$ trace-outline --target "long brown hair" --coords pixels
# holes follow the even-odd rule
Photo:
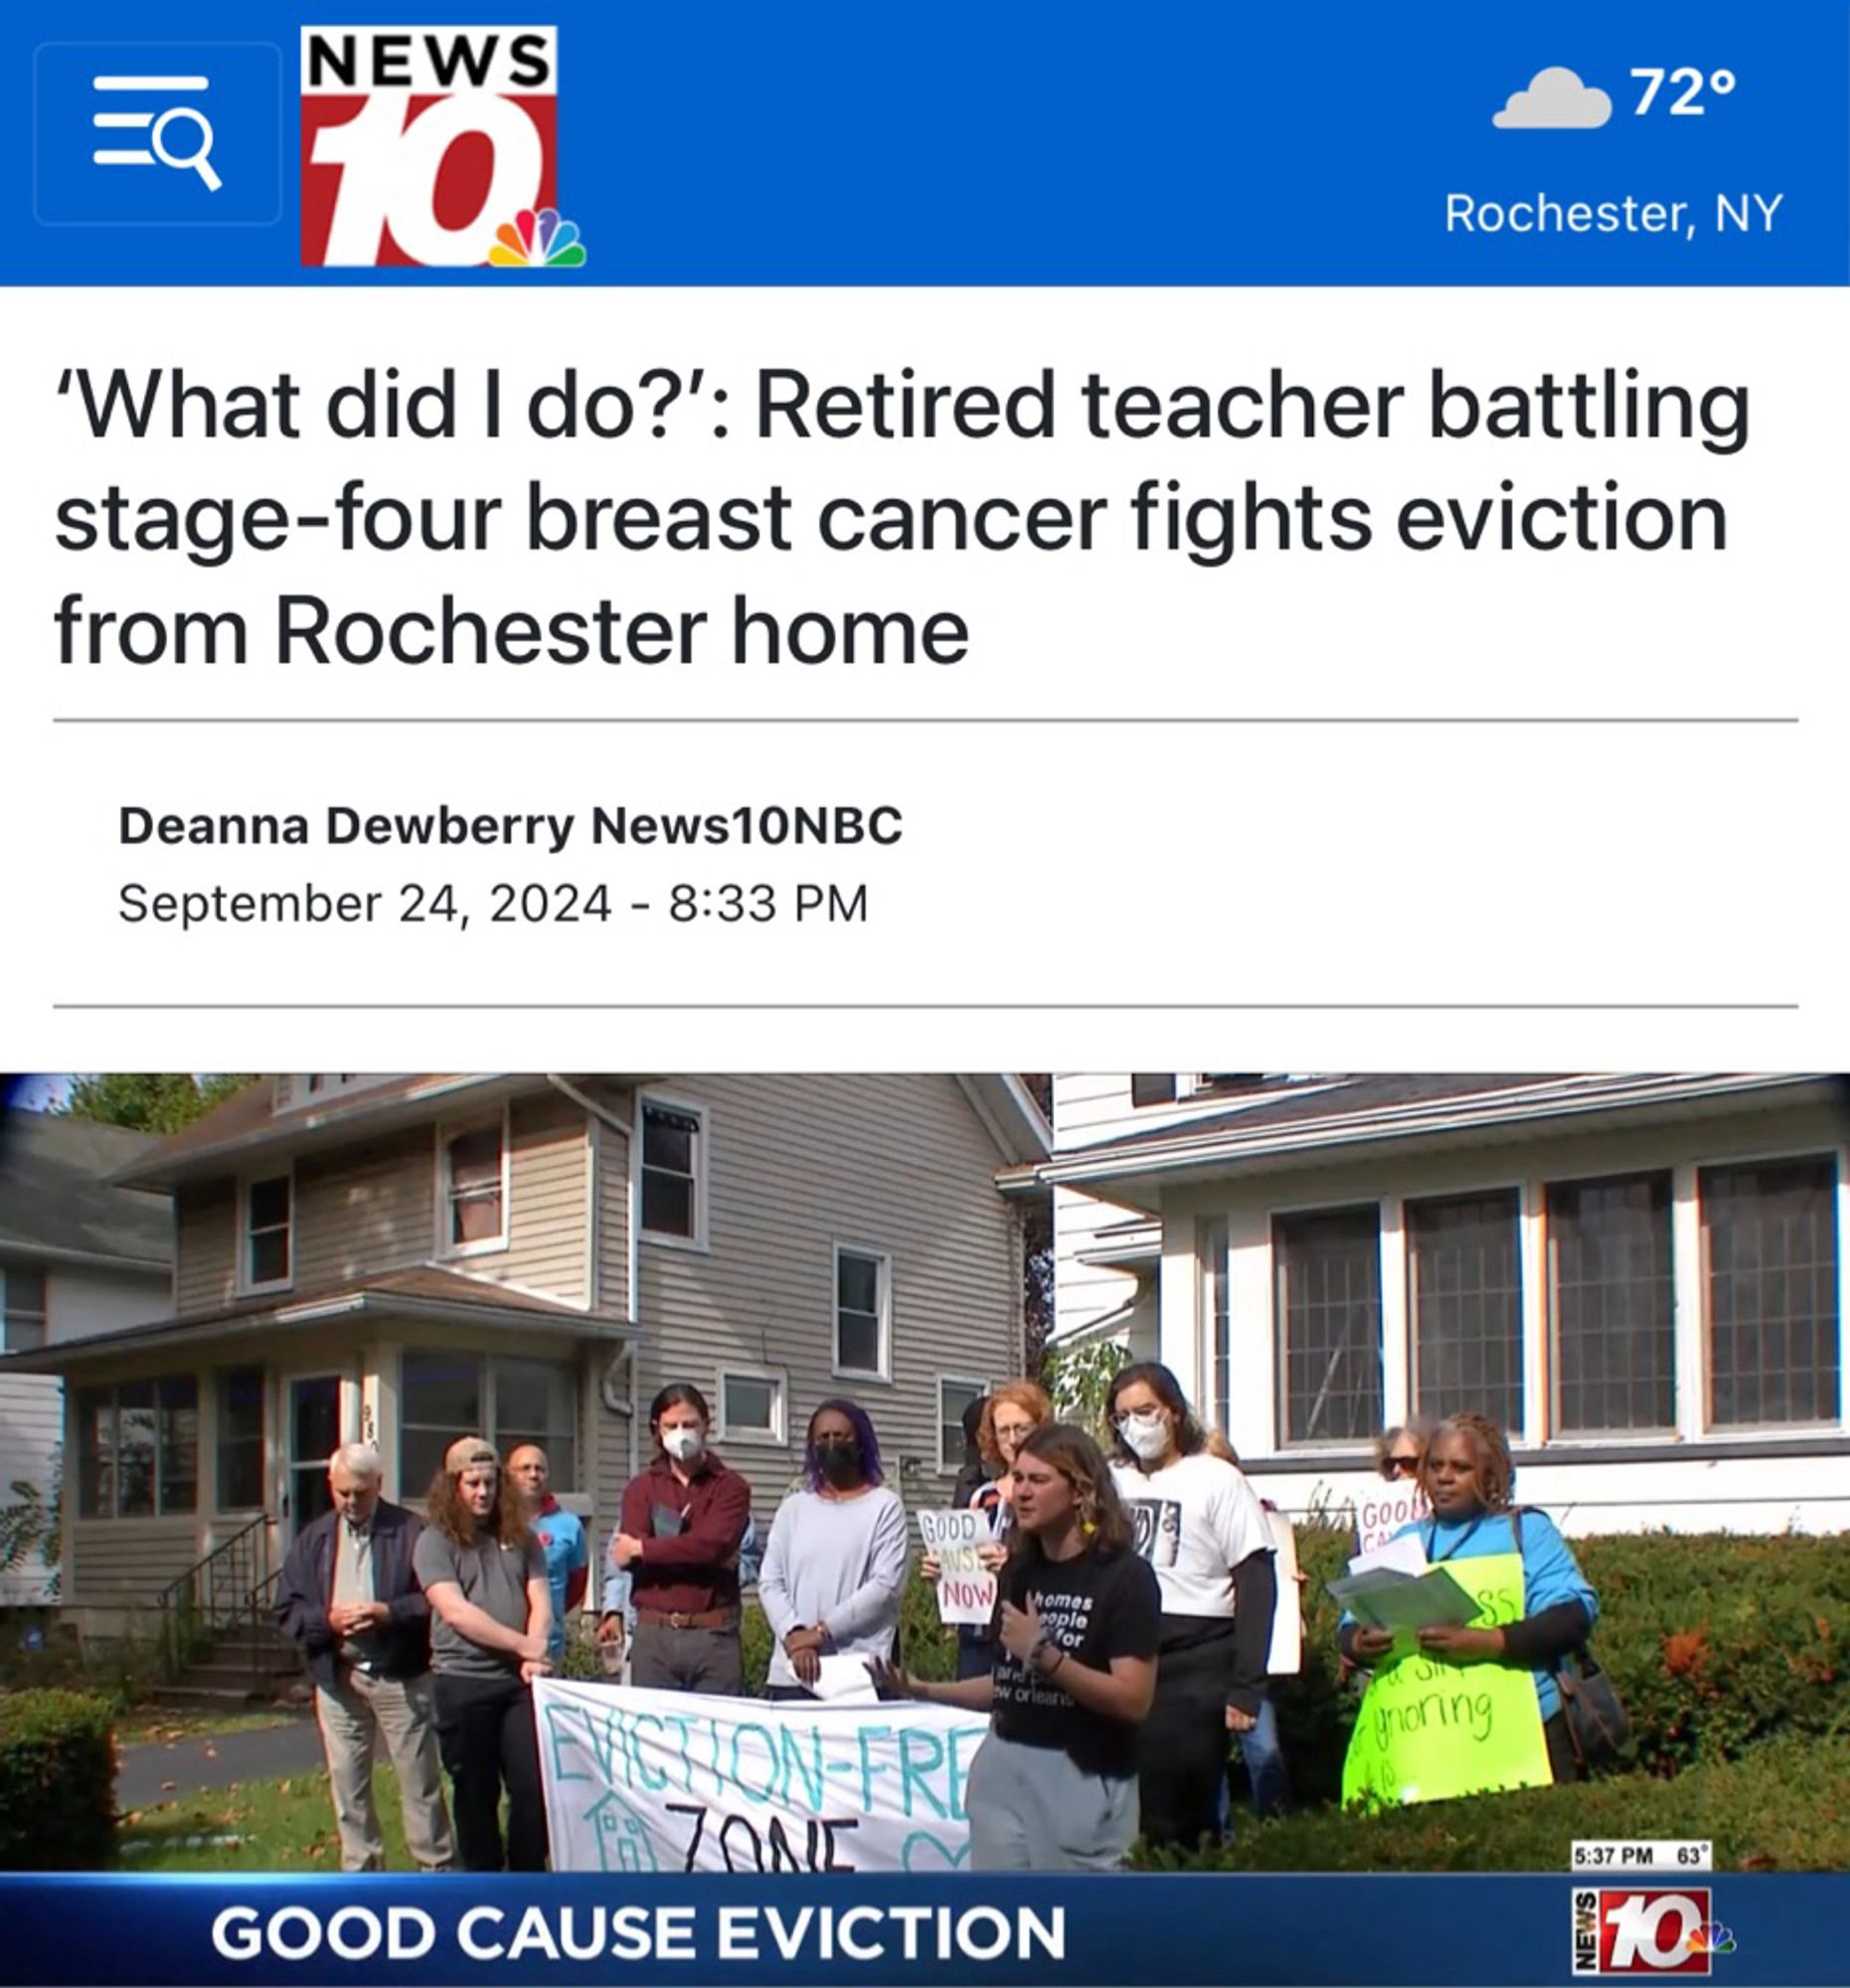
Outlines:
[[[1052,1400],[1040,1385],[1028,1379],[1014,1379],[1000,1384],[984,1401],[976,1440],[979,1452],[985,1464],[993,1470],[1000,1471],[1003,1461],[995,1427],[997,1408],[1003,1405],[1012,1405],[1029,1415],[1038,1428],[1053,1421]]]
[[[503,1547],[522,1547],[530,1535],[526,1518],[505,1468],[498,1463],[495,1502],[486,1518],[479,1522],[462,1501],[458,1490],[459,1476],[439,1466],[426,1493],[426,1521],[455,1545],[468,1547],[484,1535],[495,1537]]]
[[[1047,1422],[1036,1428],[1021,1443],[1018,1455],[1032,1455],[1052,1465],[1069,1482],[1089,1549],[1106,1559],[1129,1549],[1134,1541],[1131,1523],[1115,1490],[1109,1466],[1094,1439],[1082,1428],[1071,1423]],[[1041,1556],[1038,1540],[1017,1526],[1014,1554]]]

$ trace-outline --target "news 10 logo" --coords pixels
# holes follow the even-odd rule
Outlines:
[[[1732,1932],[1711,1918],[1711,1893],[1707,1888],[1577,1889],[1573,1899],[1573,1972],[1577,1975],[1711,1975],[1714,1956],[1736,1950]]]
[[[507,225],[545,209],[556,217],[558,39],[556,26],[400,27],[304,26],[301,31],[301,262],[307,266],[466,267],[487,264]]]

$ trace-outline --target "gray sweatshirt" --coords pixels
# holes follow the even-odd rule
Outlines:
[[[776,1513],[760,1569],[757,1595],[775,1639],[767,1682],[790,1687],[798,1682],[782,1649],[782,1639],[793,1627],[827,1624],[827,1652],[893,1655],[909,1555],[904,1508],[897,1494],[882,1485],[859,1497],[839,1501],[805,1489],[787,1496]]]

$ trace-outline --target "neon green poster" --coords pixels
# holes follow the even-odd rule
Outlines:
[[[1363,1700],[1345,1761],[1343,1787],[1344,1805],[1371,1798],[1385,1805],[1409,1804],[1553,1782],[1533,1676],[1529,1670],[1492,1662],[1454,1664],[1414,1649],[1376,1670]],[[1520,1556],[1506,1553],[1446,1563],[1447,1570],[1481,1604],[1471,1627],[1490,1627],[1521,1619],[1524,1612],[1524,1585]]]

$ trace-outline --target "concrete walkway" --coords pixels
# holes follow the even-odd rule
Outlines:
[[[319,1732],[312,1717],[297,1716],[273,1727],[131,1744],[121,1748],[116,1791],[117,1811],[123,1814],[178,1800],[196,1791],[325,1769]]]

